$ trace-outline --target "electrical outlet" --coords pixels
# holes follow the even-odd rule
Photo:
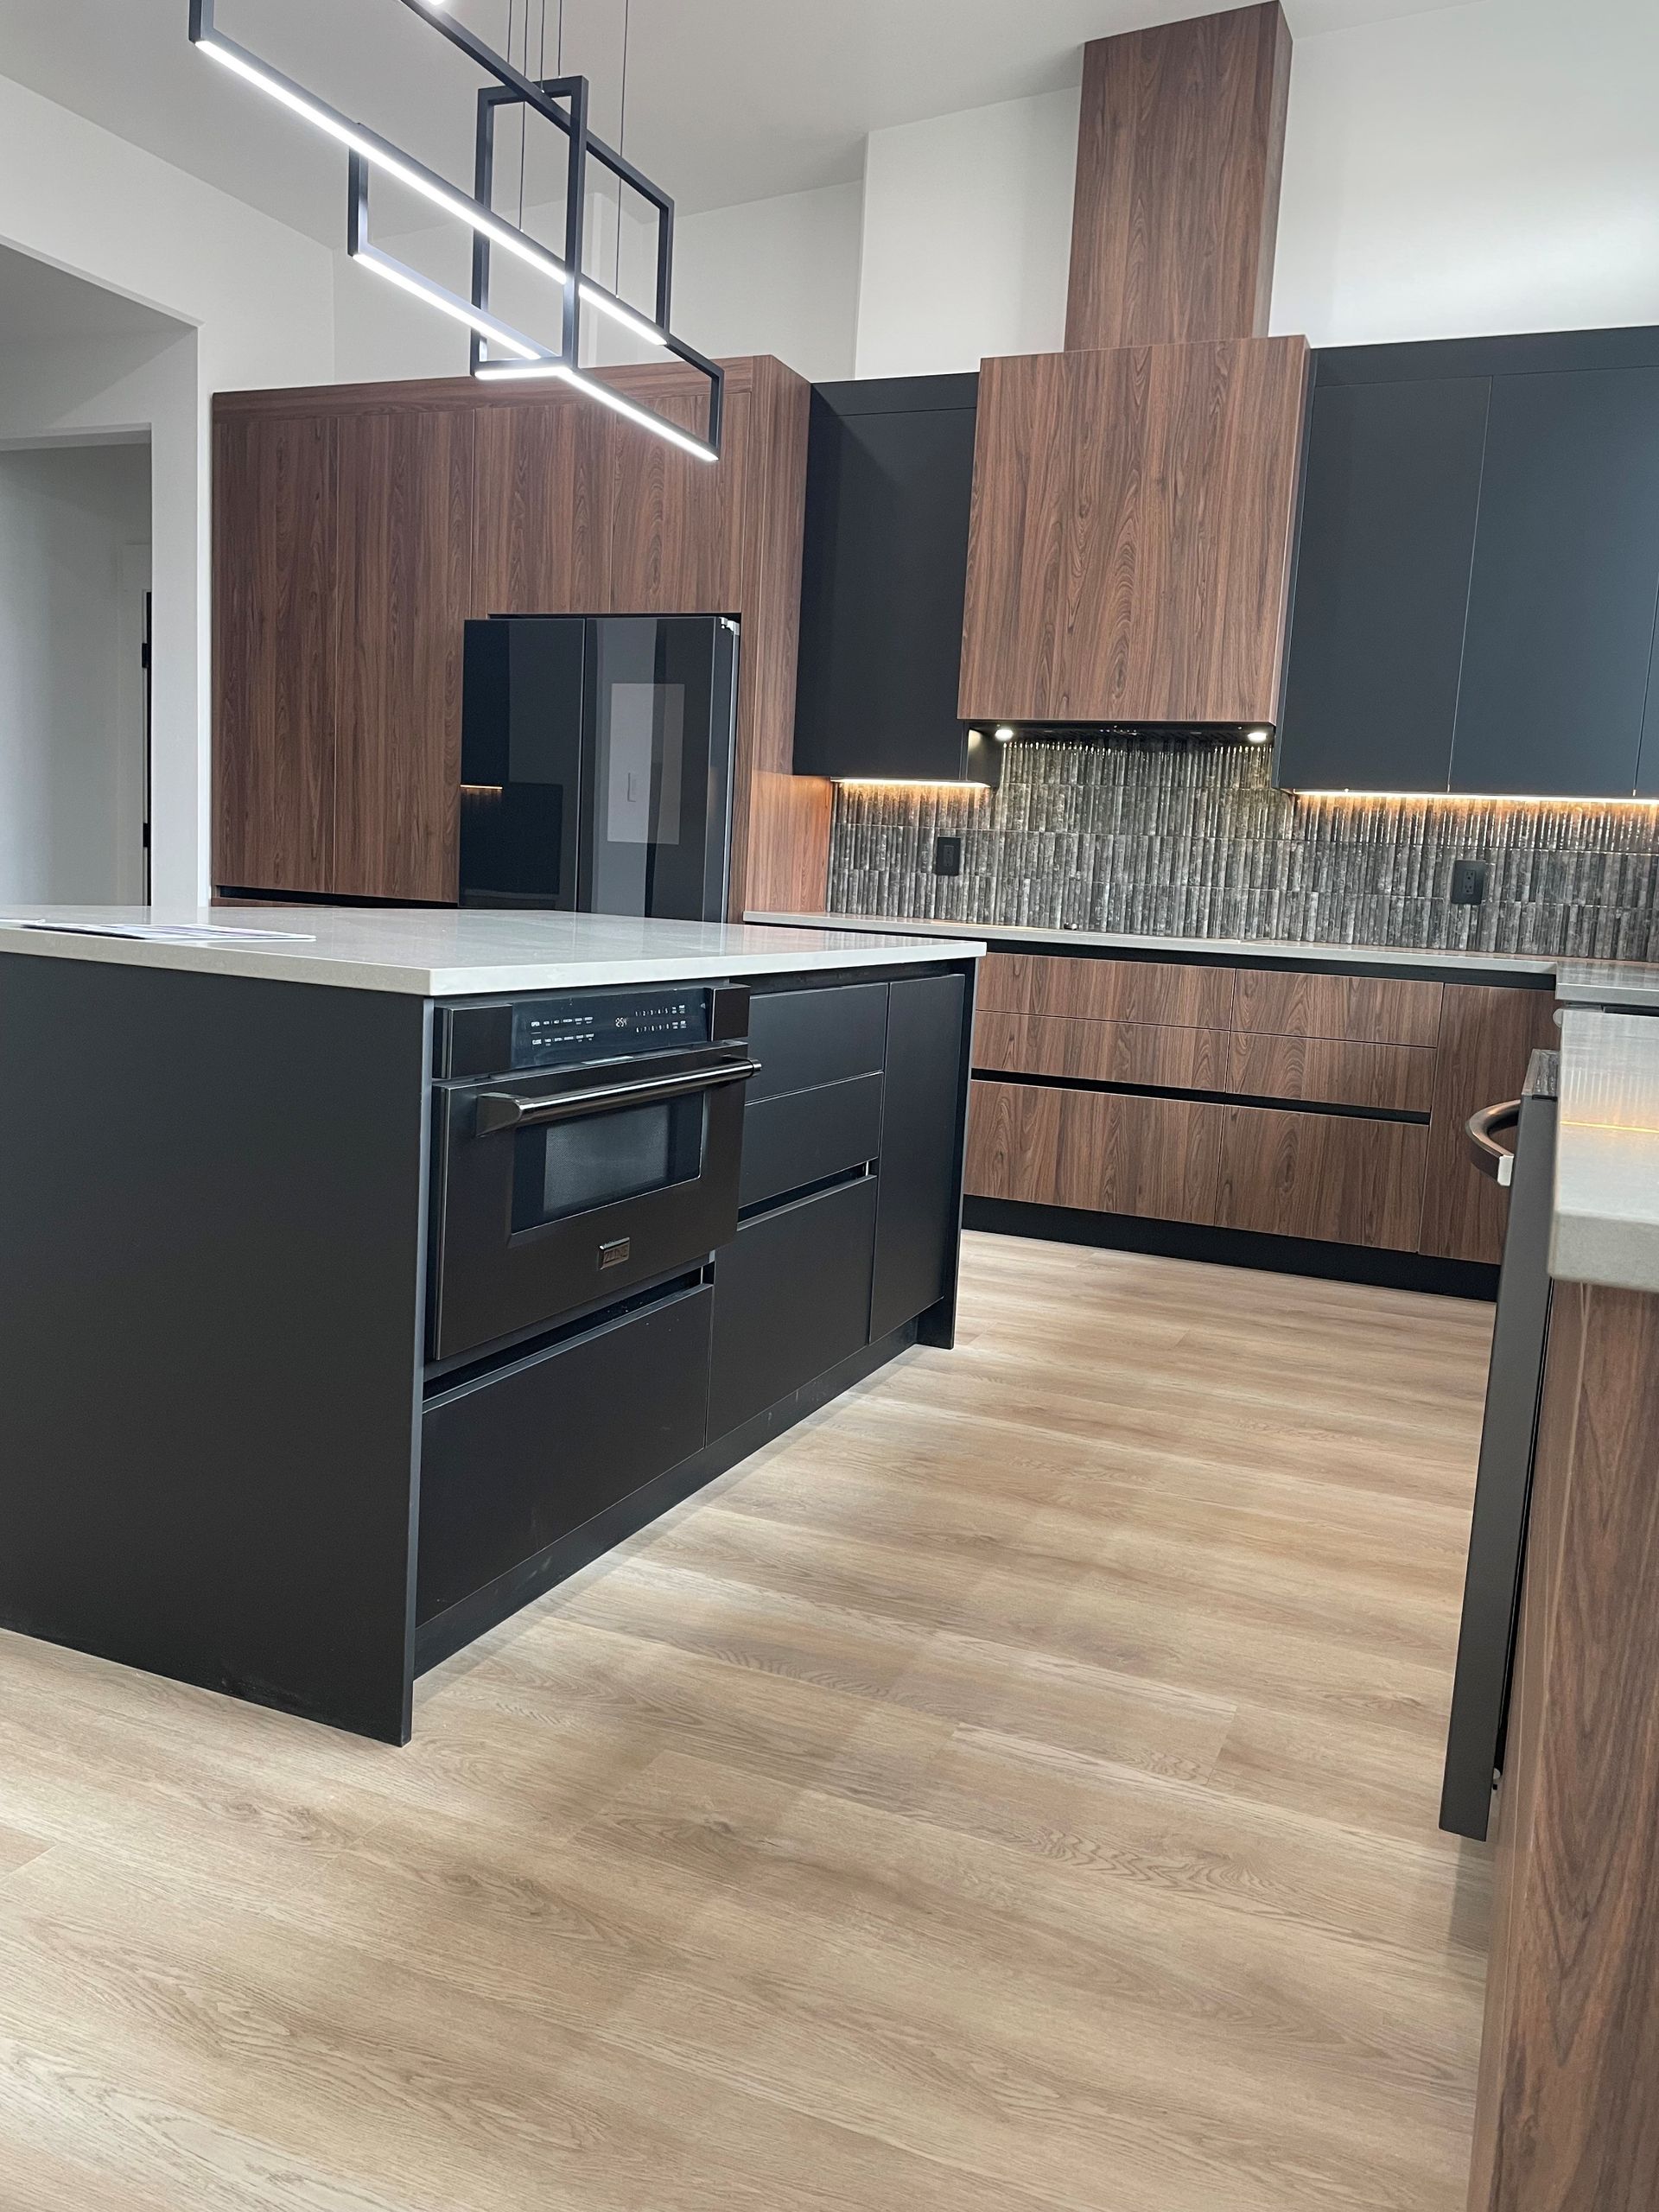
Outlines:
[[[960,836],[938,836],[935,842],[933,873],[943,877],[957,877],[962,874],[963,842]]]
[[[1463,859],[1453,863],[1451,878],[1450,902],[1460,906],[1475,906],[1483,902],[1485,895],[1488,870],[1487,862]]]

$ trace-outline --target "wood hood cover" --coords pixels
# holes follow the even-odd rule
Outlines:
[[[1266,336],[1292,42],[1278,0],[1264,3],[1091,43],[1085,56],[1065,353],[986,361],[982,372],[959,708],[963,718],[1019,722],[1266,724],[1276,721],[1309,356],[1305,339]]]

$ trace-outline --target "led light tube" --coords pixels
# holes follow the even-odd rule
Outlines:
[[[473,329],[487,340],[526,362],[543,358],[533,345],[513,333],[509,327],[442,287],[410,270],[371,245],[359,246],[352,257],[392,283]]]
[[[714,462],[719,457],[709,444],[646,409],[638,406],[607,385],[563,363],[537,360],[528,362],[481,363],[476,373],[480,379],[502,380],[559,378],[643,428],[660,436],[699,460]]]
[[[498,219],[480,205],[362,126],[357,125],[216,32],[194,41],[204,53],[418,194],[563,285],[569,274],[565,263],[518,230]],[[582,299],[645,342],[665,348],[666,340],[656,325],[585,277],[580,283]]]

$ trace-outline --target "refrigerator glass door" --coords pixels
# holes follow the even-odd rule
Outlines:
[[[573,909],[578,905],[583,747],[584,671],[588,626],[581,617],[513,617],[468,622],[466,633],[460,882],[463,904]]]
[[[692,920],[725,918],[736,671],[734,626],[719,617],[598,618],[589,625],[587,676],[590,756],[583,797],[584,853],[580,902],[588,911]]]

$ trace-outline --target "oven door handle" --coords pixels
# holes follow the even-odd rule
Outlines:
[[[751,1079],[760,1071],[760,1063],[747,1059],[709,1070],[637,1080],[628,1084],[572,1091],[539,1098],[522,1098],[507,1092],[482,1092],[476,1102],[475,1134],[480,1136],[532,1126],[547,1124],[703,1091]]]
[[[1494,1141],[1496,1133],[1517,1125],[1522,1104],[1519,1099],[1489,1106],[1471,1116],[1465,1125],[1470,1156],[1477,1168],[1504,1188],[1510,1185],[1516,1159],[1512,1150]]]

